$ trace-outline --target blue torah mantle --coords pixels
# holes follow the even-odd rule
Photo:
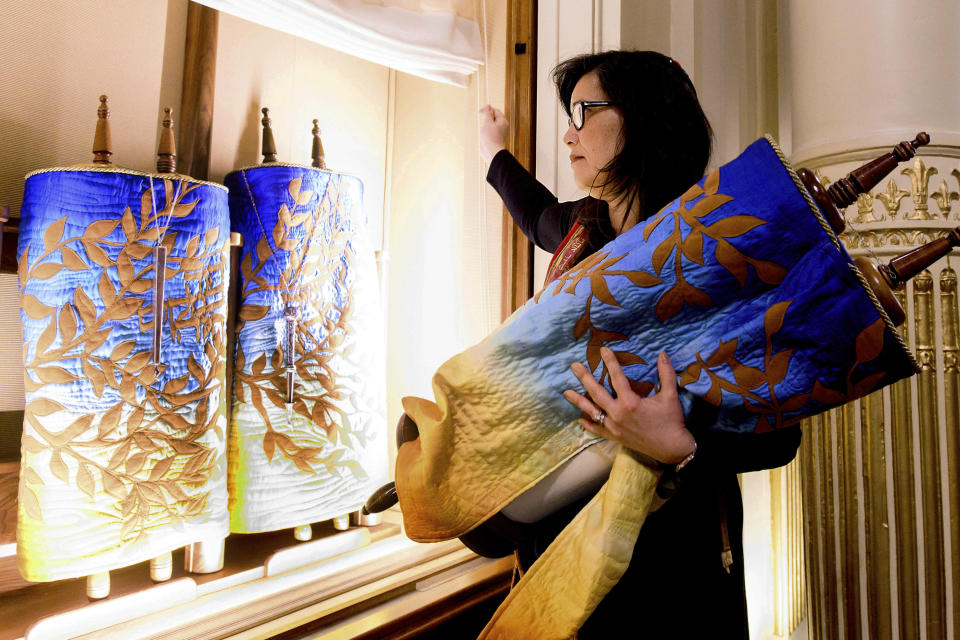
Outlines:
[[[649,395],[658,381],[656,358],[664,350],[677,370],[682,405],[688,414],[696,398],[716,408],[716,416],[706,428],[738,432],[763,432],[795,424],[804,418],[864,395],[915,372],[915,362],[895,328],[807,192],[771,140],[760,139],[731,162],[715,170],[658,213],[625,232],[547,285],[484,340],[442,364],[433,378],[435,401],[404,398],[404,408],[420,429],[420,438],[399,448],[396,484],[408,536],[423,541],[459,536],[497,512],[571,456],[598,439],[578,427],[579,410],[564,399],[563,390],[581,388],[568,363],[582,361],[608,389],[610,380],[599,350],[607,345],[616,355],[637,394]]]
[[[221,186],[174,174],[152,174],[86,165],[72,168],[42,170],[27,176],[21,216],[18,253],[23,331],[26,399],[18,522],[18,551],[21,572],[29,580],[50,580],[85,575],[132,564],[199,540],[220,538],[227,534],[225,393],[226,297],[230,234],[226,190]],[[153,250],[159,245],[167,248],[166,267],[159,274]],[[154,359],[153,334],[159,320],[162,348]],[[163,298],[155,300],[155,279],[163,278]]]
[[[730,163],[715,170],[650,219],[635,226],[551,282],[482,341],[441,365],[433,379],[434,401],[404,398],[404,408],[420,429],[420,438],[399,448],[395,482],[408,536],[421,541],[439,540],[462,535],[497,512],[563,462],[598,439],[578,426],[579,410],[564,399],[563,390],[581,388],[568,363],[582,361],[609,390],[609,376],[600,357],[600,348],[607,345],[616,355],[637,394],[649,395],[658,381],[656,357],[665,350],[677,371],[682,405],[688,413],[696,397],[716,408],[716,416],[708,428],[738,432],[761,432],[785,427],[915,373],[915,361],[838,239],[772,141],[761,138]]]
[[[794,424],[806,417],[864,395],[914,373],[917,365],[902,339],[830,227],[772,141],[761,138],[736,159],[711,173],[656,215],[623,234],[540,291],[501,329],[521,343],[535,333],[546,343],[559,335],[544,335],[544,327],[566,335],[556,343],[569,345],[561,361],[584,360],[595,374],[607,377],[598,350],[603,344],[615,351],[637,390],[648,394],[657,380],[656,355],[662,349],[669,354],[686,395],[697,395],[720,409],[712,428],[740,432],[761,432]]]
[[[240,285],[232,419],[228,446],[231,530],[239,532],[267,531],[326,520],[355,511],[386,476],[385,375],[377,273],[362,206],[363,183],[355,176],[291,164],[269,163],[236,171],[226,176],[233,229],[243,238],[239,269]]]

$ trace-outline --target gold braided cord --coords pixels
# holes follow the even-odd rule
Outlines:
[[[765,138],[787,171],[800,193],[806,201],[811,212],[837,249],[844,253],[842,245],[834,231],[817,206],[792,166],[786,159],[776,140],[770,135],[766,133]],[[866,278],[853,262],[848,262],[848,265],[859,282],[869,299],[915,369],[919,372],[919,365],[905,340],[876,296]]]
[[[52,167],[35,170],[26,174],[25,179],[39,174],[55,172],[81,172],[114,173],[161,179],[168,179],[200,185],[207,185],[228,191],[227,187],[221,184],[197,179],[183,174],[173,173],[158,173],[146,172],[114,166],[103,166],[95,164],[80,164],[67,167]]]
[[[334,175],[338,175],[352,177],[360,179],[358,175],[346,172],[336,171],[329,169],[322,169],[309,165],[296,163],[282,162],[270,162],[268,163],[262,163],[241,167],[227,174],[228,176],[239,172],[243,172],[256,169],[274,167],[287,167],[304,169]]]

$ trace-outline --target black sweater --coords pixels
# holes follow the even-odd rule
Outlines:
[[[772,468],[788,463],[795,457],[800,442],[801,430],[796,427],[760,434],[739,434],[707,430],[712,409],[703,404],[688,419],[688,426],[698,440],[697,456],[678,478],[679,489],[659,510],[649,515],[641,530],[629,568],[577,635],[580,640],[592,638],[704,637],[719,638],[747,637],[746,603],[743,577],[742,502],[736,473]],[[539,247],[553,254],[574,223],[581,201],[561,203],[507,152],[502,150],[493,158],[486,179],[496,189],[519,228]],[[566,511],[548,531],[519,550],[522,565],[529,566],[583,503],[576,504]],[[726,511],[726,525],[734,561],[729,574],[722,567],[721,511]],[[601,249],[592,237],[584,256]]]

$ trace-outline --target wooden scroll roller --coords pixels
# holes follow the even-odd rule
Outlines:
[[[262,127],[262,147],[263,163],[272,163],[277,162],[277,151],[275,142],[271,127],[271,120],[268,115],[269,109],[265,107],[261,109],[263,116],[261,121]]]
[[[902,141],[889,152],[862,166],[824,189],[818,178],[808,169],[800,169],[797,173],[836,233],[842,232],[845,227],[841,210],[853,204],[860,194],[867,193],[891,172],[901,162],[911,159],[916,153],[918,148],[930,143],[930,136],[925,132],[919,132],[913,141]],[[931,265],[960,244],[960,228],[952,230],[945,238],[936,240],[893,259],[887,264],[879,264],[867,258],[856,258],[854,262],[867,279],[874,293],[894,323],[899,326],[905,319],[905,313],[901,304],[893,293],[907,281]]]
[[[154,284],[154,312],[153,361],[155,369],[159,374],[162,356],[162,333],[164,310],[166,271],[168,248],[162,244],[157,244],[153,250],[155,275]],[[222,569],[224,561],[224,538],[212,538],[191,543],[185,547],[184,562],[184,570],[193,573],[212,573]],[[173,174],[177,172],[177,157],[174,133],[173,109],[165,106],[156,163],[157,172]],[[150,578],[155,582],[169,580],[172,575],[172,555],[168,552],[150,560]],[[233,242],[235,233],[231,235],[231,245]],[[230,389],[230,385],[226,383],[225,388]],[[173,207],[172,203],[167,206]]]
[[[893,259],[888,264],[878,264],[866,258],[857,258],[854,262],[866,277],[878,299],[896,325],[902,324],[905,319],[905,311],[892,291],[902,287],[908,279],[909,280],[930,266],[954,248],[960,246],[960,226],[951,230],[945,237],[935,240]]]
[[[153,248],[155,270],[154,287],[154,315],[155,319],[153,331],[153,362],[158,376],[160,371],[162,352],[162,334],[163,302],[165,298],[165,279],[167,256],[167,247],[159,243]],[[176,173],[176,151],[173,130],[172,108],[165,107],[157,155],[156,166],[158,173]]]
[[[883,155],[854,170],[847,176],[833,183],[829,188],[825,188],[813,172],[806,168],[800,168],[797,173],[823,214],[827,219],[835,233],[839,234],[845,229],[845,223],[841,210],[856,202],[858,196],[871,190],[900,163],[914,157],[918,148],[929,143],[931,137],[925,132],[919,132],[913,141],[902,141],[890,152]]]
[[[109,121],[109,116],[108,97],[105,95],[100,95],[100,104],[97,111],[98,118],[96,126],[93,147],[92,151],[94,155],[93,162],[97,164],[111,164],[110,156],[112,155],[112,142]]]
[[[164,115],[157,155],[156,168],[159,173],[176,173],[176,148],[173,130],[172,108],[166,107],[164,110]]]
[[[163,330],[163,302],[166,297],[165,287],[167,267],[167,247],[159,244],[153,248],[153,262],[155,275],[153,281],[153,364],[155,373],[160,376],[163,344],[162,338]],[[160,133],[160,143],[157,148],[157,173],[177,173],[177,145],[173,135],[173,108],[164,107]],[[173,574],[173,554],[168,551],[150,560],[150,579],[155,582],[163,582],[170,579]]]

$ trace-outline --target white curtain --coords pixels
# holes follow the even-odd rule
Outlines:
[[[442,4],[450,9],[440,10],[438,0],[379,0],[371,2],[363,0],[194,0],[201,4],[280,31],[301,37],[339,51],[421,77],[465,87],[468,78],[483,62],[483,51],[479,27],[472,12],[463,10],[473,4],[448,0]]]

